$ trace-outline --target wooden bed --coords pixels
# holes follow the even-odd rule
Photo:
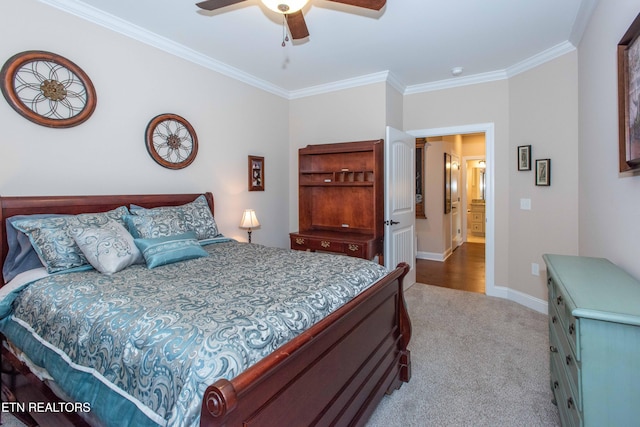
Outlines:
[[[402,281],[409,267],[403,263],[374,285],[294,339],[231,380],[220,380],[208,386],[202,402],[201,426],[253,426],[268,425],[299,426],[322,425],[364,425],[385,393],[390,393],[411,379],[410,353],[407,348],[411,333],[411,327],[404,300]],[[146,208],[181,205],[192,201],[200,194],[169,194],[163,195],[59,196],[33,197],[0,197],[0,269],[7,255],[6,218],[15,215],[46,213],[72,214],[107,211],[123,205],[136,204]],[[213,194],[205,193],[212,213],[214,209]]]

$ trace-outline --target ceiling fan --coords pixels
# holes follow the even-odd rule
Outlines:
[[[289,30],[293,39],[302,39],[309,36],[307,26],[301,9],[310,1],[308,0],[259,0],[270,9],[285,16]],[[375,10],[379,10],[386,4],[386,0],[328,0],[334,2]],[[231,5],[242,2],[247,0],[206,0],[195,4],[200,8],[211,11]]]

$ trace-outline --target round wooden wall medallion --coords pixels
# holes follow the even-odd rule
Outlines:
[[[73,62],[63,57],[53,53],[42,51],[26,51],[17,54],[8,59],[0,71],[1,90],[5,98],[14,110],[27,119],[40,125],[56,128],[66,128],[75,126],[87,120],[95,110],[97,98],[94,86],[85,72]]]
[[[192,163],[197,155],[198,147],[197,137],[195,131],[189,122],[183,118],[175,114],[162,114],[153,118],[149,123],[146,129],[146,147],[151,157],[159,164],[164,167],[171,169],[181,169],[186,167]]]

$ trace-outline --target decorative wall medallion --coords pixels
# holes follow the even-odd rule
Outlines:
[[[26,51],[17,54],[8,59],[0,71],[1,90],[5,98],[12,108],[27,119],[40,125],[56,128],[66,128],[75,126],[87,120],[95,110],[97,98],[94,86],[85,72],[73,62],[63,57],[53,53],[42,51]]]
[[[178,115],[172,114],[162,114],[153,118],[149,123],[146,129],[146,144],[148,152],[155,161],[162,166],[171,169],[181,169],[186,167],[192,163],[197,155],[198,147],[197,137],[195,131],[188,121]]]

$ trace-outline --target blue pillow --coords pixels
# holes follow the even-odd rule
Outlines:
[[[14,227],[12,222],[23,219],[38,219],[56,217],[66,215],[52,214],[36,214],[32,215],[18,215],[6,219],[6,236],[8,244],[8,252],[4,263],[2,272],[5,283],[7,283],[20,273],[36,268],[41,268],[43,265],[28,236]]]
[[[110,220],[114,220],[124,224],[122,217],[129,212],[127,207],[123,206],[107,212],[89,213],[67,216],[60,216],[45,218],[31,218],[12,221],[14,227],[28,236],[31,243],[42,263],[46,267],[48,272],[52,273],[78,267],[89,263],[84,255],[72,237],[71,232],[79,236],[84,230],[94,228],[105,224]]]
[[[208,256],[208,254],[201,246],[197,239],[196,233],[192,231],[183,234],[153,238],[138,238],[134,239],[135,244],[142,253],[149,269],[171,263]]]

